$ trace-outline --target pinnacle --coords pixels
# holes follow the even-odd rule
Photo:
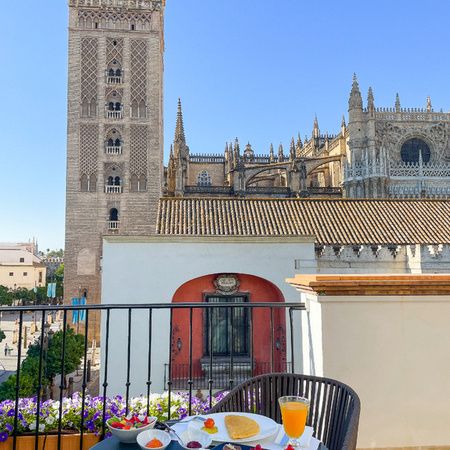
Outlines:
[[[178,105],[177,116],[175,134],[175,141],[186,142],[184,129],[183,118],[181,99],[179,97],[178,101]]]

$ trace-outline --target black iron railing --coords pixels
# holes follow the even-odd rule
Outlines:
[[[292,373],[292,366],[291,362],[282,362],[278,364],[273,369],[270,363],[264,362],[252,362],[246,359],[242,358],[234,361],[233,368],[229,362],[222,362],[218,361],[213,363],[214,382],[214,388],[220,390],[228,390],[230,387],[230,377],[233,373],[233,384],[236,385],[252,377],[273,372],[283,372]],[[208,370],[203,367],[201,374],[194,374],[191,380],[189,377],[189,364],[172,364],[172,377],[168,371],[169,365],[165,363],[164,368],[164,385],[167,389],[167,383],[170,377],[172,384],[172,388],[183,390],[188,386],[189,381],[192,381],[193,390],[204,390],[208,389]]]
[[[122,401],[125,409],[118,411],[127,414],[133,409],[130,392],[132,382],[131,373],[136,352],[132,345],[133,329],[133,312],[137,312],[140,319],[146,314],[146,327],[145,332],[148,348],[143,356],[147,362],[146,382],[138,387],[146,398],[146,413],[150,414],[150,399],[154,377],[153,373],[153,349],[161,344],[158,340],[160,333],[155,332],[155,322],[160,329],[168,329],[153,317],[156,310],[169,312],[168,331],[169,335],[164,384],[167,391],[167,408],[164,412],[166,420],[172,419],[171,405],[176,390],[182,390],[187,400],[186,414],[196,413],[193,408],[194,388],[208,391],[207,409],[213,405],[213,396],[218,390],[229,389],[250,376],[278,371],[295,371],[294,312],[305,309],[303,303],[235,303],[223,301],[219,303],[187,303],[62,306],[45,305],[41,306],[2,307],[3,316],[17,317],[18,338],[15,388],[8,416],[13,419],[13,424],[6,431],[13,440],[13,449],[16,449],[17,437],[21,432],[32,432],[36,436],[34,450],[40,448],[38,438],[42,430],[45,405],[43,401],[48,399],[45,387],[49,372],[49,340],[54,339],[50,335],[47,322],[50,312],[62,314],[60,321],[60,346],[56,364],[60,382],[57,387],[58,411],[57,424],[54,430],[58,436],[58,449],[62,448],[63,416],[65,398],[74,394],[66,385],[66,363],[73,349],[66,346],[78,327],[72,324],[74,315],[85,319],[79,331],[84,335],[78,344],[82,346],[81,383],[78,396],[81,403],[81,411],[73,430],[80,433],[80,450],[83,444],[83,435],[88,431],[91,420],[87,407],[88,391],[96,387],[89,384],[89,370],[88,345],[98,332],[99,319],[95,316],[101,315],[102,330],[101,341],[101,365],[102,379],[97,404],[101,406],[95,419],[100,422],[98,431],[102,439],[107,433],[106,421],[111,414],[109,397],[119,393],[110,391],[109,384],[112,375],[109,370],[109,364],[117,355],[117,350],[110,347],[112,333],[117,333],[117,323],[126,330],[126,340],[123,344],[126,352],[126,369],[123,381],[124,397]],[[22,353],[25,325],[25,318],[28,314],[41,315],[39,334],[29,348],[38,352],[37,386],[33,394],[35,405],[35,422],[24,426],[23,409],[20,405],[22,374]],[[229,321],[219,326],[227,326],[230,354],[218,356],[214,354],[215,344],[213,330],[218,328],[213,322],[213,317],[220,316],[206,313],[213,308],[231,312],[223,316]],[[233,355],[236,330],[234,308],[247,313],[250,339],[247,357]],[[188,364],[176,364],[177,344],[174,339],[174,320],[181,311],[188,314],[188,320],[182,320],[185,334],[188,338]],[[201,343],[213,351],[199,359],[194,359],[194,333],[198,334],[198,329],[194,329],[194,319],[196,315],[208,321],[207,336],[202,336]],[[261,360],[261,352],[257,353],[259,340],[255,340],[254,330],[259,333],[265,332],[265,360]],[[264,323],[256,330],[254,319],[256,315],[265,314]],[[113,322],[111,317],[112,311],[121,318]],[[3,409],[0,413],[0,428],[7,422],[1,416]],[[5,430],[0,429],[0,437]]]

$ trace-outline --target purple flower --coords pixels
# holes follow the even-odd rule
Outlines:
[[[15,413],[14,409],[10,409],[7,414],[8,417],[12,417],[16,414]]]
[[[12,432],[13,430],[13,426],[11,424],[7,423],[6,426],[5,426],[8,432]]]
[[[0,442],[5,442],[8,438],[9,436],[7,432],[1,432],[0,435]]]

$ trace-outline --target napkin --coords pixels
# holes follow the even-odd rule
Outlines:
[[[286,448],[289,439],[284,432],[283,426],[280,424],[277,434],[258,443],[265,449],[268,450],[283,450]],[[313,428],[306,426],[303,434],[300,439],[301,446],[310,450],[317,450],[321,442],[313,437]]]

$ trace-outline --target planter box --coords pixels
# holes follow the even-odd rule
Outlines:
[[[61,434],[61,448],[64,450],[80,450],[80,434]],[[57,450],[58,446],[58,435],[39,435],[39,450]],[[30,436],[18,436],[17,441],[16,450],[35,450],[35,436],[28,435]],[[91,433],[83,434],[83,450],[88,450],[97,443],[99,442],[99,437]],[[6,441],[0,444],[0,450],[13,450],[13,438],[11,437]]]

